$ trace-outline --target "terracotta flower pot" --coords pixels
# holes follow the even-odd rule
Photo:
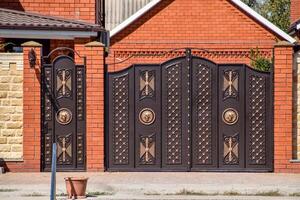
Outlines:
[[[70,199],[82,199],[86,198],[86,189],[88,178],[84,177],[66,177],[65,180],[66,184],[66,188],[69,200]]]

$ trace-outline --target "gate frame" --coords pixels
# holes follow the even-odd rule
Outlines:
[[[49,53],[45,56],[41,55],[41,70],[40,97],[41,106],[40,107],[41,138],[40,145],[40,153],[41,151],[40,158],[41,159],[40,170],[43,172],[47,172],[51,171],[51,164],[49,169],[45,167],[45,150],[44,152],[45,144],[45,135],[44,137],[45,129],[43,124],[44,120],[44,104],[45,100],[44,95],[46,89],[45,80],[44,68],[49,67],[53,72],[53,63],[57,60],[64,57],[70,59],[74,64],[74,69],[76,73],[78,67],[82,68],[84,73],[83,88],[83,104],[84,110],[83,112],[84,116],[83,131],[84,129],[83,142],[83,151],[84,157],[83,164],[83,168],[79,168],[73,169],[75,168],[60,169],[57,171],[64,172],[73,172],[71,171],[83,172],[87,170],[87,130],[87,116],[86,109],[87,111],[86,98],[87,94],[86,89],[86,72],[87,60],[86,56],[82,56],[75,50],[71,48],[67,47],[58,47],[54,49]],[[56,55],[52,60],[51,57],[55,52],[63,52],[61,55]],[[74,56],[67,55],[66,56],[63,51],[69,51]],[[77,58],[82,59],[82,64],[76,64]],[[54,139],[55,135],[55,132],[53,132],[52,139],[52,143],[55,143]],[[77,143],[77,131],[76,133],[76,145]],[[77,87],[77,80],[75,80],[75,84]],[[77,119],[76,121],[76,130],[77,128]],[[77,161],[77,151],[76,153],[76,161]],[[77,166],[77,163],[75,163],[74,166]],[[51,154],[52,152],[52,145],[51,148]],[[75,72],[75,78],[77,75]],[[55,79],[52,77],[52,81]],[[75,96],[77,94],[77,90],[76,92]],[[77,145],[75,149],[77,150]],[[74,103],[77,105],[77,102]]]
[[[274,97],[274,64],[275,58],[274,47],[273,50],[273,54],[272,61],[269,72],[265,72],[257,70],[244,63],[222,63],[220,64],[208,59],[202,57],[194,56],[192,52],[193,49],[197,50],[201,50],[206,52],[210,52],[209,50],[198,48],[176,48],[171,50],[164,53],[164,55],[170,52],[174,52],[181,49],[185,50],[184,56],[179,56],[165,61],[159,64],[153,63],[144,63],[140,64],[136,63],[129,66],[121,70],[117,71],[109,72],[108,69],[110,65],[120,64],[132,58],[134,56],[131,56],[119,62],[115,63],[105,63],[104,66],[104,124],[104,170],[110,172],[165,172],[172,171],[179,172],[182,170],[171,170],[165,169],[161,170],[143,169],[132,168],[123,170],[124,169],[109,169],[109,158],[110,154],[109,149],[109,118],[109,111],[108,104],[109,96],[108,79],[109,73],[119,73],[128,70],[137,66],[142,66],[146,65],[149,66],[153,65],[158,66],[162,66],[163,64],[179,58],[185,58],[187,62],[189,62],[191,67],[191,59],[194,57],[202,59],[210,62],[215,64],[219,70],[219,65],[225,66],[229,66],[242,65],[246,68],[249,68],[257,72],[262,73],[270,73],[270,91],[265,91],[266,93],[270,92],[270,108],[271,112],[270,127],[271,127],[270,134],[270,142],[269,146],[271,153],[271,161],[270,168],[256,169],[250,168],[252,169],[246,169],[246,151],[244,152],[244,156],[245,168],[241,169],[219,169],[218,167],[214,169],[209,169],[197,170],[195,171],[191,170],[191,164],[189,164],[187,172],[248,172],[252,173],[265,172],[274,172],[274,167],[275,163],[274,156]],[[218,151],[219,155],[219,140],[217,141]],[[135,165],[135,155],[134,157],[134,167]],[[190,81],[192,80],[192,76],[190,76]],[[218,79],[218,88],[219,86],[219,77]],[[244,103],[244,107],[246,107],[246,103]],[[219,130],[217,137],[219,138]],[[257,62],[255,61],[249,57],[252,61]],[[246,142],[244,147],[246,149]],[[145,54],[141,55],[145,57]],[[245,141],[246,139],[246,133],[245,135]],[[246,127],[244,125],[244,130]],[[134,151],[135,153],[135,146]],[[219,157],[218,162],[219,164]],[[265,103],[268,104],[268,102]]]

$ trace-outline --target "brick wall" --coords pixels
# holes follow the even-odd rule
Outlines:
[[[0,159],[7,161],[23,160],[23,93],[23,53],[0,53]]]
[[[157,6],[128,27],[113,37],[111,43],[111,53],[108,59],[108,63],[113,63],[124,59],[134,53],[154,53],[162,51],[166,51],[174,48],[189,47],[195,47],[205,49],[220,53],[217,55],[212,55],[208,53],[202,53],[202,56],[209,58],[216,62],[238,62],[249,63],[250,59],[248,58],[250,49],[257,47],[266,53],[268,57],[272,56],[272,52],[273,46],[276,42],[276,36],[237,8],[227,0],[218,0],[209,2],[192,0],[188,3],[184,0],[165,0],[157,5]],[[117,70],[124,68],[133,63],[141,62],[145,60],[145,56],[135,56],[126,62],[119,65],[110,66],[110,69]],[[154,62],[163,61],[164,57],[159,58],[150,56],[146,58],[146,62]],[[166,57],[171,58],[171,54]]]
[[[56,16],[65,18],[70,19],[83,20],[94,23],[95,21],[95,0],[0,0],[0,8],[6,8],[18,10],[34,12],[46,15]]]
[[[274,162],[275,172],[300,172],[300,163],[295,163],[291,162],[292,158],[292,150],[293,146],[292,141],[292,101],[293,97],[292,92],[293,86],[292,88],[293,80],[292,78],[293,74],[293,49],[291,45],[285,43],[281,43],[275,47],[275,63],[274,86]]]
[[[0,165],[3,165],[7,171],[17,172],[15,171],[32,172],[36,172],[40,171],[40,164],[41,148],[40,144],[41,140],[40,115],[40,67],[41,64],[39,59],[37,59],[37,63],[33,68],[29,66],[28,53],[32,48],[36,53],[36,57],[40,59],[41,53],[41,45],[37,43],[28,42],[23,44],[23,160],[21,161],[1,162]]]
[[[87,60],[86,69],[86,109],[87,117],[86,124],[87,130],[86,128],[87,137],[86,135],[87,147],[87,171],[104,171],[104,49],[103,44],[97,42],[85,43],[88,41],[82,40],[75,40],[75,50],[82,56],[86,56]]]
[[[300,19],[300,0],[291,0],[291,22],[293,22],[299,19]]]
[[[104,171],[104,49],[103,44],[96,42],[89,43],[89,40],[84,40],[76,39],[72,44],[81,57],[85,56],[87,60],[86,67],[86,111],[87,115],[86,128],[87,126],[86,133],[87,150],[86,154],[87,158],[87,171]],[[24,150],[24,156],[23,161],[17,162],[0,162],[6,169],[13,172],[36,171],[36,172],[41,170],[41,149],[40,108],[40,63],[39,59],[35,68],[29,68],[28,53],[32,47],[36,52],[38,59],[40,56],[40,47],[32,45],[39,45],[33,42],[25,43],[23,55],[24,63],[24,70],[23,74],[24,78],[23,90],[24,92],[23,99],[24,125],[23,132],[24,138],[23,142]],[[83,64],[82,59],[78,59],[77,54],[75,60],[79,64]],[[51,48],[55,48],[59,41],[53,41]]]

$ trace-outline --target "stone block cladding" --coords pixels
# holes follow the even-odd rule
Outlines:
[[[18,161],[23,159],[23,53],[0,53],[0,158],[5,161]]]

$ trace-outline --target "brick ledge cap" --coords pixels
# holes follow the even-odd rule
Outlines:
[[[104,47],[104,44],[100,42],[96,41],[91,41],[93,42],[90,42],[86,44],[85,43],[85,47]]]
[[[20,45],[23,47],[42,47],[42,44],[39,43],[34,41],[30,41],[26,42]]]
[[[2,160],[0,162],[2,161],[7,162],[22,162],[25,160],[22,158],[2,158]]]
[[[294,159],[290,160],[290,163],[299,163],[300,165],[300,159]]]
[[[291,47],[295,45],[291,43],[286,41],[280,41],[278,42],[273,46],[278,47]]]

